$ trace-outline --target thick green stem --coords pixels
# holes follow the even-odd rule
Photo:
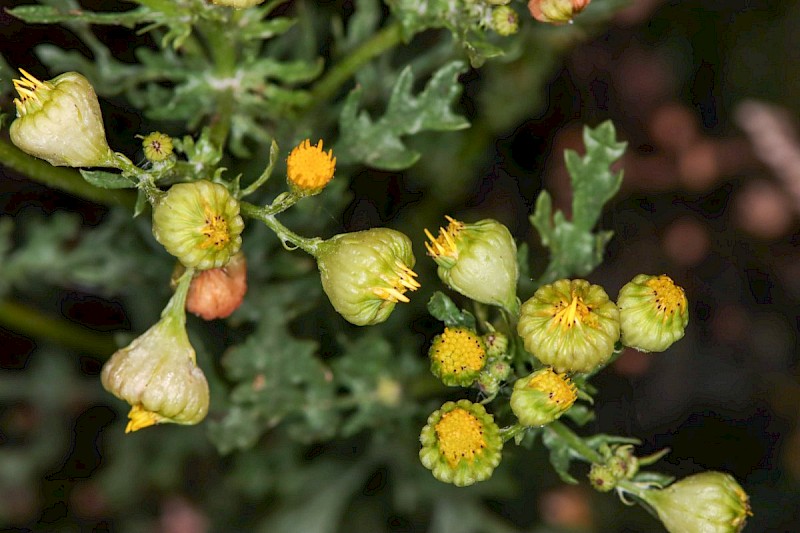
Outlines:
[[[311,89],[311,102],[318,104],[326,102],[335,95],[336,91],[356,73],[364,64],[400,43],[402,36],[401,28],[399,23],[393,23],[375,34],[329,70]]]
[[[571,430],[565,425],[559,421],[553,421],[545,429],[551,431],[567,443],[570,448],[584,458],[588,463],[604,464],[604,459],[597,451],[592,448],[580,437]]]
[[[235,10],[227,24],[207,24],[200,28],[214,64],[214,73],[220,86],[216,94],[216,104],[215,111],[210,128],[210,140],[217,147],[224,148],[231,126],[231,121],[235,106],[235,99],[232,87],[221,88],[225,85],[230,85],[235,74],[237,63],[237,49],[236,28],[240,15]]]
[[[12,169],[33,180],[68,193],[100,204],[112,206],[117,205],[133,210],[136,200],[136,195],[126,190],[115,190],[98,188],[86,182],[78,172],[72,169],[61,167],[55,167],[44,161],[31,156],[23,152],[4,139],[0,139],[0,164]]]
[[[118,348],[110,334],[102,334],[73,323],[47,316],[35,309],[13,301],[0,301],[0,325],[21,335],[37,338],[44,338],[64,346],[92,355],[106,357]]]

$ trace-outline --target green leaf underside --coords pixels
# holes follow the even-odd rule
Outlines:
[[[136,182],[132,179],[119,174],[102,171],[89,171],[81,169],[80,172],[84,179],[89,183],[97,187],[108,189],[115,189],[134,188],[137,186]]]
[[[603,204],[612,198],[619,189],[622,179],[622,172],[613,172],[609,167],[623,155],[627,143],[617,142],[614,126],[609,120],[594,128],[585,127],[583,138],[587,153],[582,157],[570,149],[565,152],[566,165],[571,177],[573,194],[572,203],[572,219],[568,220],[562,211],[553,212],[551,196],[544,190],[538,196],[534,213],[529,218],[531,223],[538,231],[543,245],[550,250],[550,259],[548,267],[538,282],[544,284],[566,277],[586,276],[601,263],[605,247],[613,235],[611,231],[592,231],[602,212]]]
[[[434,74],[423,91],[416,96],[412,95],[413,77],[410,67],[406,67],[401,73],[394,87],[385,112],[381,118],[374,120],[364,111],[358,111],[361,89],[355,88],[347,97],[340,115],[340,137],[335,147],[338,161],[345,163],[361,162],[377,168],[388,170],[401,170],[411,166],[420,158],[420,153],[406,146],[401,137],[415,134],[424,131],[451,131],[466,128],[469,124],[466,119],[453,113],[450,107],[461,93],[461,86],[456,81],[457,76],[465,70],[465,64],[457,61],[445,65]]]
[[[465,310],[460,310],[451,299],[440,291],[436,291],[428,302],[427,306],[429,313],[449,327],[466,327],[475,330],[476,326],[476,321],[474,316],[469,312]]]

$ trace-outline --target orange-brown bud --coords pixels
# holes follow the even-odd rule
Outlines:
[[[187,298],[186,309],[196,315],[206,320],[229,317],[240,305],[247,291],[247,284],[246,277],[247,273],[246,260],[241,252],[233,256],[225,267],[212,269],[199,272],[192,281]]]

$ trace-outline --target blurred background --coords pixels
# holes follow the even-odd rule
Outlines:
[[[637,273],[668,274],[687,290],[692,315],[686,338],[661,355],[626,352],[596,379],[598,416],[589,429],[642,438],[640,456],[667,446],[673,451],[659,463],[660,470],[680,477],[707,469],[730,471],[750,495],[754,512],[746,531],[800,531],[800,393],[797,342],[800,259],[796,246],[800,203],[800,58],[797,54],[800,2],[775,0],[637,0],[617,13],[601,31],[570,31],[559,41],[559,28],[546,29],[553,50],[537,49],[465,74],[461,109],[475,124],[466,134],[438,134],[442,153],[402,173],[354,172],[351,197],[340,222],[348,229],[391,223],[396,227],[413,226],[421,208],[433,222],[446,213],[461,219],[496,217],[533,248],[534,268],[545,265],[538,239],[527,219],[538,191],[547,187],[559,207],[569,212],[568,178],[563,162],[564,148],[582,151],[581,128],[611,118],[629,149],[620,165],[626,175],[621,190],[605,211],[601,227],[615,232],[604,263],[590,278],[613,294]],[[217,514],[241,507],[203,504],[205,490],[238,490],[249,495],[244,508],[254,516],[269,514],[278,497],[265,500],[225,473],[249,468],[232,458],[207,460],[217,452],[202,439],[168,448],[144,446],[104,432],[115,416],[111,400],[96,386],[102,359],[54,348],[52,343],[20,334],[0,323],[0,528],[41,531],[159,531],[164,533],[249,530],[242,515],[223,528]],[[610,496],[595,493],[586,485],[564,486],[548,465],[543,450],[512,453],[487,488],[478,491],[439,487],[454,500],[474,498],[491,517],[479,531],[655,532],[661,526],[638,507],[627,508]],[[396,474],[382,465],[358,482],[340,523],[307,531],[460,531],[457,520],[397,508]],[[26,180],[0,166],[0,207],[4,219],[75,213],[84,227],[92,227],[111,216],[105,208]],[[35,298],[38,307],[99,332],[144,330],[122,298],[63,288]],[[70,32],[49,26],[27,27],[0,11],[0,53],[14,66],[40,65],[31,47],[39,41],[78,47]],[[139,117],[120,100],[103,101],[109,136],[124,129],[140,131]],[[308,446],[303,457],[309,461],[321,453],[347,460],[360,446],[349,442]],[[98,32],[124,58],[131,32]],[[308,513],[271,530],[302,531],[317,509],[309,504]],[[162,473],[140,486],[130,486],[143,462]],[[324,471],[294,480],[322,493]],[[107,471],[108,455],[139,457]],[[425,336],[433,331],[418,308],[415,326]],[[531,474],[516,479],[513,488],[501,482],[515,471]],[[451,181],[435,181],[447,166]],[[349,2],[327,2],[332,11]],[[1,110],[11,112],[12,104],[5,98]],[[29,391],[24,401],[10,391]]]

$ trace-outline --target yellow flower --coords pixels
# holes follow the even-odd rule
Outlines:
[[[438,410],[431,414],[420,436],[422,447],[419,454],[422,464],[431,471],[438,480],[458,486],[467,486],[489,478],[500,461],[503,444],[499,429],[491,414],[487,413],[481,404],[474,404],[466,399],[456,402],[447,402]]]
[[[332,150],[324,153],[322,140],[312,146],[308,138],[293,149],[287,160],[287,180],[294,193],[306,196],[319,193],[333,177],[335,169],[336,159],[332,154]]]
[[[151,162],[159,162],[167,159],[173,154],[173,143],[171,138],[167,135],[160,132],[153,132],[144,137],[142,144],[146,159]]]
[[[460,327],[451,328],[447,327],[442,334],[435,337],[429,350],[429,356],[431,364],[431,372],[441,380],[446,386],[469,386],[477,379],[487,360],[486,350],[480,337],[474,332],[466,328]]]
[[[519,379],[516,383],[510,399],[510,406],[522,425],[529,426],[539,426],[547,424],[558,418],[572,406],[577,398],[576,386],[563,374],[557,374],[550,367],[536,371],[527,377]]]

